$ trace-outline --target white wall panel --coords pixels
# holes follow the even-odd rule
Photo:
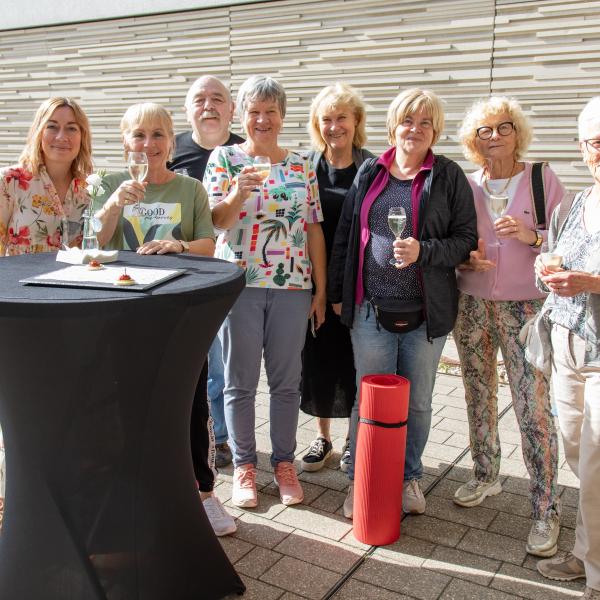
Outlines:
[[[189,11],[0,32],[0,166],[14,162],[19,153],[35,107],[48,95],[72,95],[81,101],[93,124],[96,165],[120,168],[122,156],[117,125],[125,109],[133,102],[151,100],[163,103],[173,112],[178,131],[186,127],[182,106],[187,87],[201,73],[211,73],[231,82],[234,93],[245,78],[256,73],[268,73],[280,79],[289,94],[289,108],[282,140],[289,147],[307,146],[306,123],[310,100],[322,86],[343,79],[362,91],[368,107],[369,148],[378,152],[386,146],[385,113],[390,100],[403,88],[418,85],[434,89],[445,101],[447,126],[437,149],[465,164],[456,142],[456,129],[468,104],[491,91],[517,96],[530,116],[536,130],[530,157],[550,160],[568,186],[578,188],[589,178],[579,159],[576,142],[576,116],[588,97],[600,92],[600,1],[549,0],[531,1],[485,0],[475,3],[470,0],[277,0],[259,3],[222,2],[229,5]]]

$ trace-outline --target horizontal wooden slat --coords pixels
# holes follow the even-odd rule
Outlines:
[[[134,102],[150,100],[160,102],[172,111],[177,130],[188,129],[182,107],[187,89],[196,76],[209,72],[231,83],[234,92],[249,75],[267,72],[281,81],[289,94],[288,112],[281,142],[291,148],[308,147],[306,124],[310,102],[320,88],[337,80],[345,80],[361,90],[368,108],[368,147],[377,153],[386,147],[385,117],[388,104],[401,89],[414,86],[430,87],[444,99],[447,125],[437,148],[470,170],[456,141],[457,127],[471,102],[491,92],[516,96],[530,118],[536,133],[528,155],[533,159],[549,159],[569,188],[580,189],[590,178],[578,155],[576,117],[587,99],[600,91],[600,1],[548,0],[352,0],[278,0],[206,9],[1,32],[0,41],[0,166],[16,161],[36,106],[49,95],[72,95],[81,101],[92,122],[96,166],[114,169],[123,167],[118,123],[125,109]]]

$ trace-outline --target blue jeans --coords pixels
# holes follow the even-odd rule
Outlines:
[[[409,480],[422,478],[422,466],[421,457],[429,435],[432,411],[431,407],[433,390],[438,363],[446,340],[445,335],[428,342],[425,323],[415,330],[402,334],[391,333],[383,328],[377,329],[375,316],[369,304],[365,302],[360,306],[356,306],[351,336],[356,370],[357,394],[352,410],[350,428],[350,443],[351,461],[348,471],[349,479],[354,480],[354,462],[358,421],[358,409],[361,378],[369,374],[397,374],[410,380],[409,412],[408,416],[404,479]]]
[[[225,413],[234,466],[257,463],[255,428],[255,397],[260,374],[261,358],[264,350],[264,360],[270,395],[270,436],[272,449],[271,463],[274,467],[281,462],[293,462],[296,445],[296,432],[300,400],[301,354],[305,341],[307,322],[311,301],[311,291],[246,287],[230,311],[220,331],[225,369]]]
[[[221,444],[227,442],[228,434],[224,413],[224,396],[223,392],[225,383],[224,378],[224,367],[221,344],[218,334],[214,340],[209,350],[208,359],[208,397],[210,405],[210,411],[213,421],[213,425],[216,444]]]

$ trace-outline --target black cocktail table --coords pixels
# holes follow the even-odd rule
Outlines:
[[[0,598],[8,600],[206,600],[245,590],[220,545],[201,506],[191,461],[189,422],[195,387],[210,344],[226,314],[245,284],[242,270],[228,262],[184,256],[143,256],[121,251],[120,264],[185,269],[188,273],[145,292],[24,286],[17,280],[61,268],[53,253],[0,258],[0,422],[3,428],[7,466],[6,515],[0,539]]]

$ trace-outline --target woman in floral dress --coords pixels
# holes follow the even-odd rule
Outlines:
[[[16,165],[0,170],[0,256],[29,253],[57,251],[63,243],[73,246],[81,241],[82,214],[89,202],[85,179],[92,171],[91,148],[91,134],[88,119],[77,103],[69,98],[55,97],[44,101],[37,111],[29,132],[26,145]]]
[[[84,179],[92,171],[91,148],[91,134],[88,119],[74,99],[55,97],[44,101],[37,111],[30,129],[25,147],[17,165],[0,170],[0,256],[57,251],[63,243],[77,245],[81,242],[82,214],[89,202]],[[3,490],[0,488],[0,525],[4,506]],[[3,443],[0,433],[0,448]]]
[[[256,479],[255,400],[263,351],[270,392],[270,433],[272,450],[271,461],[282,502],[287,505],[300,503],[304,497],[293,464],[296,441],[301,373],[301,353],[304,343],[308,316],[314,314],[316,328],[323,321],[325,310],[325,243],[320,224],[322,220],[317,178],[308,160],[279,146],[278,139],[285,115],[286,97],[282,86],[271,77],[255,76],[246,81],[238,91],[237,108],[248,139],[243,144],[216,148],[209,159],[204,178],[212,210],[214,225],[223,231],[217,243],[216,256],[236,263],[246,269],[246,287],[231,310],[221,330],[225,372],[225,414],[235,467],[232,501],[235,506],[252,507],[257,505]],[[272,167],[265,180],[253,165],[255,156],[268,156]],[[310,298],[314,281],[315,294]]]

